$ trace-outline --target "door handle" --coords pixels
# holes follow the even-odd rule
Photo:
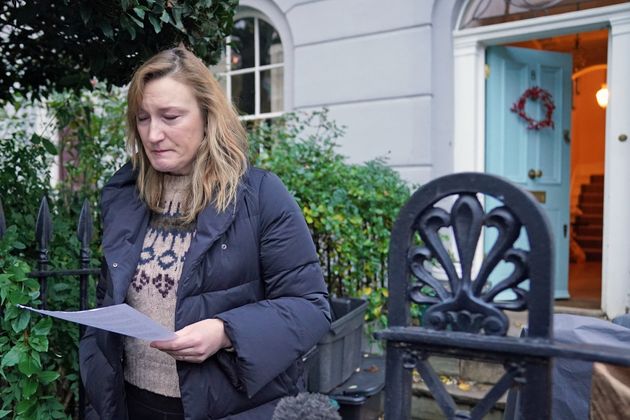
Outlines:
[[[543,174],[542,170],[538,169],[539,170],[530,169],[528,172],[528,177],[533,180],[537,178],[540,178]]]

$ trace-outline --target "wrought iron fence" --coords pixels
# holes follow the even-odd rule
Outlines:
[[[544,211],[528,192],[498,177],[480,173],[461,173],[436,179],[416,191],[401,211],[392,232],[389,257],[389,277],[388,328],[374,335],[386,342],[385,419],[389,420],[410,419],[412,370],[417,369],[447,419],[481,419],[509,389],[521,390],[519,398],[511,401],[516,419],[550,419],[552,386],[551,379],[552,360],[557,357],[630,366],[630,355],[626,349],[587,345],[573,346],[553,341],[553,244],[548,221]],[[458,408],[428,360],[433,355],[476,360],[503,364],[505,371],[503,376],[471,411],[463,411]],[[509,323],[505,310],[519,311],[528,310],[528,333],[526,337],[510,337],[506,335]],[[490,227],[497,229],[497,238],[484,257],[476,277],[472,275],[474,256],[484,231]],[[439,231],[444,228],[452,228],[461,265],[461,274],[455,270],[451,257],[440,240]],[[500,261],[510,262],[514,268],[501,281],[490,284],[488,278]],[[448,283],[442,283],[431,275],[424,263],[437,259],[448,275]],[[421,326],[411,326],[410,307],[413,303],[428,305]],[[499,207],[484,206],[478,196],[492,197],[500,202]],[[526,231],[529,250],[516,244],[522,230]],[[515,298],[507,299],[498,297],[504,290],[510,290]],[[445,209],[444,200],[451,202],[450,210]],[[529,288],[524,287],[524,280],[529,280]]]
[[[387,420],[410,419],[412,369],[418,369],[437,403],[448,419],[481,419],[508,389],[520,387],[521,393],[516,412],[522,419],[548,419],[550,415],[551,381],[551,361],[558,357],[601,362],[630,366],[630,356],[626,349],[584,345],[577,347],[553,341],[553,246],[547,219],[542,209],[527,192],[498,177],[480,173],[453,174],[433,181],[416,191],[402,210],[392,232],[388,265],[389,279],[388,328],[374,335],[387,342],[386,359],[385,413]],[[77,269],[54,269],[50,267],[49,246],[52,235],[52,224],[47,202],[44,197],[41,202],[36,227],[37,257],[36,270],[28,274],[40,281],[42,307],[46,308],[49,278],[70,277],[78,279],[80,290],[80,309],[87,309],[89,277],[99,274],[99,268],[90,267],[90,244],[92,237],[92,221],[88,201],[84,202],[77,228],[80,249]],[[506,373],[471,412],[460,411],[427,360],[433,355],[502,363]],[[475,252],[484,226],[497,228],[498,238],[484,259],[474,282],[471,274]],[[506,337],[508,321],[503,310],[529,310],[528,337]],[[439,230],[451,226],[461,264],[461,274],[455,270],[448,252],[441,243]],[[516,269],[503,282],[488,286],[487,279],[500,260],[510,261]],[[449,279],[447,284],[439,283],[425,267],[425,262],[438,259]],[[411,304],[429,304],[421,327],[411,325],[410,308]],[[486,211],[479,199],[479,194],[499,199],[502,205]],[[522,229],[526,230],[530,248],[523,250],[514,245]],[[517,298],[508,302],[495,299],[502,290],[511,290]],[[454,202],[449,211],[435,204],[448,197],[454,197]],[[79,401],[79,416],[83,419],[85,403],[81,386]],[[7,229],[0,202],[0,238]],[[520,286],[529,279],[529,290]]]
[[[53,233],[51,216],[46,196],[41,199],[36,223],[35,238],[37,246],[37,259],[35,263],[35,270],[29,273],[30,277],[38,279],[40,284],[40,292],[41,308],[46,310],[48,298],[48,285],[49,279],[63,277],[77,278],[79,286],[79,310],[88,309],[88,287],[89,277],[100,274],[100,269],[90,266],[91,251],[90,246],[93,234],[93,222],[89,202],[85,200],[81,210],[77,226],[77,237],[80,243],[78,263],[78,268],[70,269],[57,269],[50,267],[49,252],[49,246]],[[83,419],[85,411],[85,400],[83,386],[79,380],[79,419]],[[0,201],[0,239],[6,231],[6,222],[3,208]],[[83,335],[85,328],[81,325],[79,329],[80,333],[79,338]]]

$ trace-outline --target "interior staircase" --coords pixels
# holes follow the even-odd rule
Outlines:
[[[591,175],[588,183],[582,185],[580,191],[578,202],[578,206],[582,214],[576,217],[573,226],[574,237],[576,241],[584,251],[587,261],[601,261],[602,253],[603,213],[603,199],[604,179],[604,175]]]

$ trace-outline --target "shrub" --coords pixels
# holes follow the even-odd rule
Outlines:
[[[0,110],[0,187],[8,225],[18,226],[19,230],[14,230],[15,243],[24,245],[12,249],[12,253],[23,262],[35,267],[38,253],[35,242],[35,222],[40,200],[45,195],[50,205],[53,227],[53,235],[49,247],[50,269],[76,268],[78,259],[79,243],[76,233],[76,227],[83,199],[88,199],[92,207],[95,226],[92,247],[92,267],[99,264],[101,234],[98,201],[100,187],[127,158],[124,149],[124,105],[123,92],[119,89],[107,90],[102,83],[93,89],[79,93],[60,93],[53,95],[44,104],[20,97],[10,106]],[[48,369],[58,375],[45,387],[38,388],[41,392],[48,391],[47,398],[61,403],[61,411],[54,415],[75,414],[78,398],[78,351],[79,329],[76,324],[55,321],[47,334],[47,352],[41,358],[48,360]],[[49,280],[47,299],[49,309],[68,310],[79,309],[79,282],[75,277],[59,277]],[[42,112],[45,106],[48,110],[47,133],[63,133],[57,147],[44,133],[35,133],[31,116]],[[59,149],[62,156],[62,178],[55,186],[51,186],[51,165]],[[39,411],[23,411],[21,405],[18,411],[13,410],[11,417],[37,418]],[[6,377],[7,390],[20,388],[20,379],[16,375]],[[18,310],[9,299],[1,303],[9,315]],[[3,395],[3,405],[11,405],[12,395],[24,396],[18,393]],[[28,285],[39,290],[38,281],[23,276]],[[6,287],[18,281],[12,274],[1,287]],[[0,267],[0,276],[11,274],[7,265]],[[5,323],[0,334],[10,334]],[[45,407],[40,396],[36,406]],[[44,414],[38,418],[55,418]]]
[[[368,297],[369,306],[366,320],[378,320],[381,325],[385,325],[386,317],[383,309],[387,296],[387,260],[390,232],[399,210],[410,196],[409,187],[394,170],[386,166],[383,159],[376,159],[363,164],[349,164],[337,150],[336,140],[343,135],[343,130],[327,117],[329,113],[325,110],[308,114],[291,114],[270,123],[259,124],[250,130],[250,143],[254,164],[274,172],[281,178],[295,197],[302,210],[312,234],[321,262],[330,292],[336,296]]]
[[[14,303],[38,305],[39,283],[26,275],[38,256],[34,238],[36,209],[42,196],[48,196],[53,222],[53,238],[49,246],[51,269],[76,267],[79,244],[75,232],[82,201],[86,197],[92,205],[95,227],[92,247],[93,267],[98,265],[101,235],[98,196],[104,183],[127,158],[124,152],[124,92],[118,89],[107,90],[104,85],[97,85],[94,89],[80,94],[62,93],[53,95],[46,104],[54,118],[47,125],[63,134],[57,147],[42,133],[35,133],[28,117],[43,105],[24,98],[14,101],[14,107],[0,110],[0,183],[8,225],[19,226],[10,228],[0,244],[0,255],[7,256],[0,261],[0,299],[3,310],[0,337],[0,392],[2,399],[0,418],[58,418],[76,414],[78,383],[78,363],[76,352],[79,337],[77,325],[63,322],[52,323],[15,308]],[[253,163],[276,173],[285,183],[300,205],[314,239],[330,291],[337,296],[366,297],[369,303],[367,319],[383,326],[386,319],[384,308],[387,296],[386,265],[390,231],[398,211],[409,196],[409,188],[381,158],[361,165],[350,164],[338,153],[335,141],[343,135],[343,130],[330,120],[326,111],[309,114],[291,114],[271,122],[259,123],[249,131]],[[49,282],[48,303],[50,309],[76,310],[79,304],[78,281],[74,278],[57,278]],[[50,167],[58,151],[62,155],[64,176],[55,187],[51,187]],[[18,349],[26,355],[15,359]]]
[[[39,282],[35,279],[28,277],[29,265],[12,253],[25,247],[17,238],[17,228],[11,225],[0,240],[0,253],[3,257],[0,261],[0,303],[2,307],[0,323],[0,395],[2,402],[0,409],[0,417],[45,419],[66,418],[63,405],[54,397],[56,393],[55,381],[61,376],[57,369],[57,359],[62,358],[53,352],[49,352],[49,336],[52,325],[52,319],[37,316],[32,317],[30,311],[19,309],[16,304],[32,306],[39,304]]]

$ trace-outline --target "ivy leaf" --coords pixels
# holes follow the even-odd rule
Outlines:
[[[29,340],[29,346],[36,351],[41,352],[46,352],[48,351],[49,343],[48,338],[44,336],[31,336]]]
[[[142,21],[130,14],[127,14],[127,15],[138,27],[143,28],[144,26],[144,25],[143,21]],[[129,26],[128,29],[133,27]]]
[[[143,8],[139,7],[136,7],[133,9],[136,14],[140,19],[144,19],[145,15],[145,11]],[[142,24],[138,26],[141,26],[142,28]]]
[[[27,378],[27,379],[22,387],[23,396],[24,398],[28,398],[34,394],[37,390],[39,384],[37,380],[36,379],[31,377],[32,378]]]
[[[37,363],[38,361],[35,356],[40,356],[36,353],[32,354],[28,352],[24,352],[19,356],[18,370],[22,373],[28,377],[40,371],[41,367],[41,362]]]
[[[38,400],[34,399],[27,399],[19,402],[16,406],[16,411],[18,415],[20,415],[24,416],[28,411],[34,407]]]
[[[28,324],[31,318],[30,316],[30,312],[27,310],[23,310],[16,319],[14,319],[11,323],[12,328],[15,333],[18,333],[24,330]]]
[[[153,27],[156,34],[159,34],[161,30],[161,27],[159,22],[154,16],[150,15],[149,18],[149,20]]]
[[[57,155],[58,151],[57,152],[57,147],[49,140],[41,136],[41,140],[43,145],[47,152],[53,155]]]
[[[167,23],[171,20],[169,13],[165,10],[164,10],[160,18],[162,22]]]
[[[42,318],[32,327],[31,332],[34,335],[41,335],[45,336],[49,333],[52,326],[52,319],[50,318]]]
[[[53,371],[44,371],[37,374],[42,384],[47,385],[60,377],[60,373]]]
[[[0,419],[5,417],[13,411],[10,410],[0,410]]]
[[[0,363],[0,368],[9,367],[16,365],[19,361],[20,357],[20,353],[21,353],[17,346],[14,346],[13,348],[2,357],[2,361]]]
[[[61,407],[61,409],[57,411],[53,411],[51,415],[52,418],[55,419],[67,419],[67,417],[63,411],[63,407]]]
[[[106,37],[113,40],[113,31],[112,27],[109,22],[105,21],[98,23],[98,26]]]
[[[173,15],[175,22],[175,26],[179,29],[184,31],[184,27],[181,19],[182,15],[182,8],[177,6],[174,6],[172,10]]]
[[[132,26],[130,25],[126,27],[126,28],[129,33],[132,40],[135,40],[136,36],[136,29]]]

